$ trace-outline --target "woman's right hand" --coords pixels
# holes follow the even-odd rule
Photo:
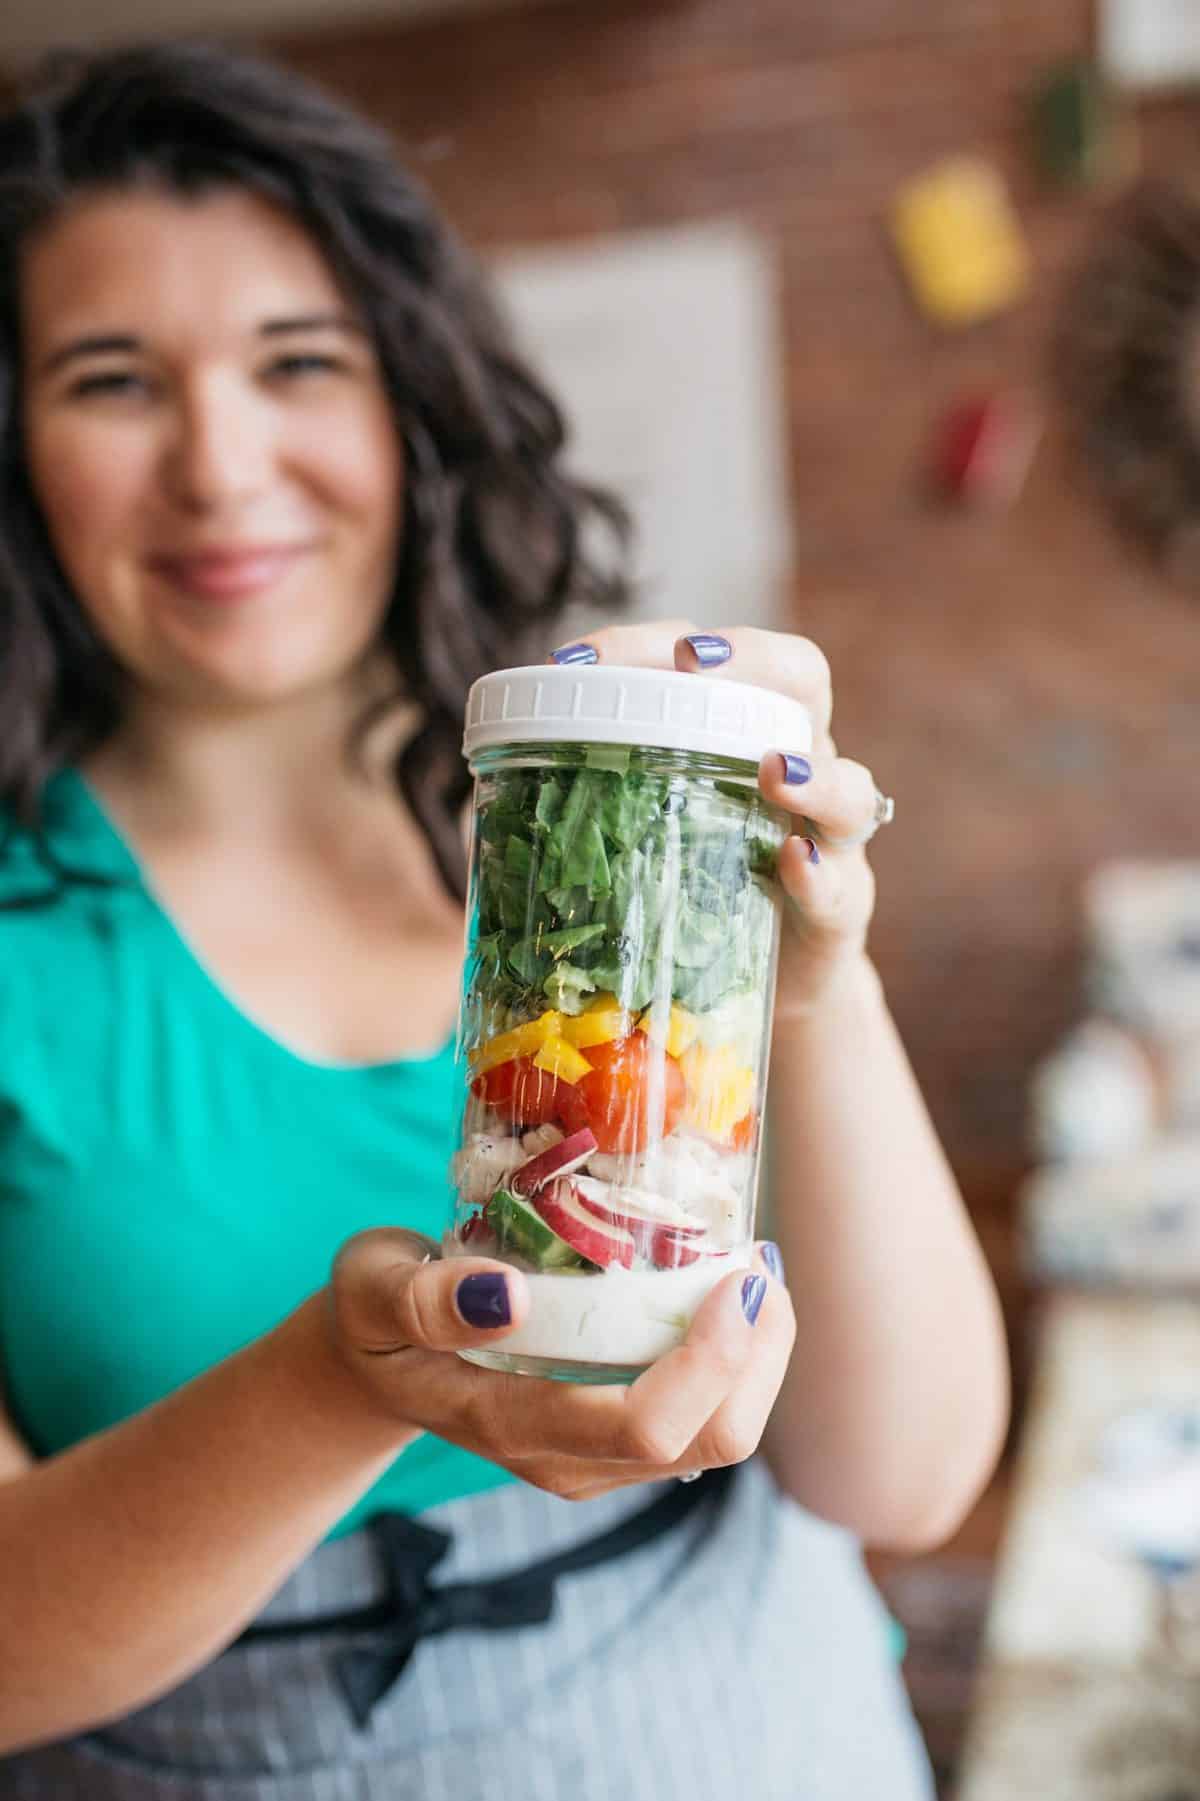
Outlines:
[[[506,1467],[528,1483],[569,1499],[586,1499],[620,1487],[739,1462],[755,1451],[782,1381],[796,1332],[788,1290],[772,1276],[756,1248],[752,1269],[733,1271],[706,1297],[683,1344],[663,1356],[630,1386],[585,1386],[481,1369],[453,1354],[460,1349],[498,1345],[527,1317],[531,1296],[523,1273],[492,1259],[466,1257],[431,1259],[431,1241],[404,1230],[375,1229],[349,1239],[336,1257],[330,1288],[332,1329],[337,1351],[370,1397],[401,1423],[426,1430]],[[502,1322],[487,1328],[470,1322],[482,1308],[495,1307]]]

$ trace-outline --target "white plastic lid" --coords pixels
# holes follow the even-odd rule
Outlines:
[[[808,708],[797,700],[757,686],[690,673],[635,667],[549,664],[501,670],[477,679],[468,694],[463,749],[469,760],[484,749],[519,743],[578,742],[641,746],[706,753],[756,764],[767,750],[776,749],[805,753],[812,747],[812,722]]]

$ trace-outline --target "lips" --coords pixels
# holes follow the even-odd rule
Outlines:
[[[307,551],[307,547],[298,545],[262,545],[219,549],[176,555],[161,555],[150,558],[150,569],[177,588],[194,597],[210,600],[235,600],[261,592],[277,583]]]

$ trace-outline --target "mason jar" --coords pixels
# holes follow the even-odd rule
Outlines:
[[[767,749],[809,750],[812,719],[800,702],[732,680],[651,669],[572,665],[506,669],[476,681],[469,694],[463,750],[475,775],[465,970],[457,1049],[463,1076],[462,1131],[452,1165],[454,1212],[443,1240],[444,1254],[496,1257],[527,1274],[533,1299],[527,1322],[490,1348],[461,1354],[487,1367],[576,1381],[628,1381],[682,1340],[703,1297],[729,1271],[750,1264],[781,908],[776,868],[789,817],[765,803],[756,784],[759,760]]]

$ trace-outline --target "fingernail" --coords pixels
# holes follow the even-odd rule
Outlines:
[[[788,785],[801,785],[807,783],[812,777],[812,765],[805,757],[789,753],[780,752],[783,769],[783,780]]]
[[[821,856],[815,841],[810,838],[804,837],[797,841],[806,848],[807,860],[813,865],[821,863]]]
[[[760,1275],[754,1274],[747,1277],[743,1283],[741,1291],[741,1303],[744,1314],[749,1324],[755,1325],[766,1291],[766,1278]]]
[[[712,667],[729,660],[732,654],[732,646],[728,640],[718,634],[695,634],[686,636],[684,640],[692,649],[699,664],[703,667]]]
[[[785,1280],[782,1256],[777,1244],[772,1241],[764,1241],[760,1247],[760,1253],[763,1261],[767,1266],[774,1278],[782,1284]]]
[[[593,646],[580,642],[556,649],[551,654],[551,660],[560,665],[581,664],[595,664],[598,660],[598,653]]]
[[[483,1272],[468,1276],[459,1283],[456,1293],[456,1303],[462,1318],[472,1327],[491,1328],[511,1324],[511,1313],[506,1279],[501,1273]]]

